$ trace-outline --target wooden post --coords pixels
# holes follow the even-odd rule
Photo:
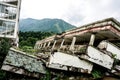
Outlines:
[[[76,37],[73,37],[72,42],[70,48],[70,50],[74,50],[74,45],[76,41]]]
[[[95,34],[91,34],[91,36],[90,40],[89,45],[93,45],[95,40]]]

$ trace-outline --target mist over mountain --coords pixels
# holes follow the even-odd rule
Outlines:
[[[20,20],[20,25],[19,30],[23,32],[33,31],[37,32],[38,31],[49,32],[53,32],[58,33],[65,32],[67,30],[71,30],[69,29],[77,28],[75,26],[68,23],[61,19],[51,19],[47,18],[39,20],[30,18],[26,18],[28,19],[24,19]]]

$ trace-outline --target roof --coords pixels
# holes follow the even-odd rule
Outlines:
[[[84,25],[79,27],[65,32],[60,35],[54,35],[54,37],[52,36],[39,41],[38,44],[41,43],[47,42],[55,39],[69,38],[69,40],[71,36],[71,40],[73,36],[79,36],[79,38],[83,38],[82,37],[87,39],[88,42],[89,40],[89,38],[92,32],[93,34],[94,32],[98,34],[96,34],[96,39],[101,39],[99,40],[108,39],[120,39],[120,24],[116,19],[112,18],[109,18],[101,20],[88,24]],[[111,36],[108,36],[109,35]]]

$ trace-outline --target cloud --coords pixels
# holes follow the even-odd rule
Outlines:
[[[93,22],[99,20],[110,17],[113,17],[117,19],[118,20],[120,20],[120,14],[119,16],[120,12],[119,6],[120,4],[120,0],[22,0],[22,7],[21,14],[21,18],[28,18],[28,17],[37,19],[48,18],[59,18],[64,20],[74,25],[79,26]]]
[[[115,0],[95,0],[97,1],[93,0],[92,1],[91,3],[90,0],[87,4],[89,8],[87,8],[85,14],[86,16],[84,20],[83,19],[84,24],[86,22],[91,22],[102,19],[110,17],[115,17],[116,18],[120,16],[118,15],[120,12],[119,7],[118,9],[118,5],[120,5],[120,3],[115,2]]]

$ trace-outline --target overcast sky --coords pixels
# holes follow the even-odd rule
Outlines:
[[[113,17],[120,21],[120,0],[22,0],[21,11],[20,19],[21,17],[21,19],[28,18],[40,19],[47,18],[56,18],[65,20],[67,22],[76,26],[80,26],[92,22],[106,18],[111,17]]]

